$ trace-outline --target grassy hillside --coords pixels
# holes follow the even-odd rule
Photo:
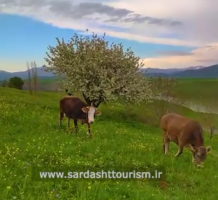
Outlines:
[[[175,89],[176,98],[177,97],[185,101],[190,101],[194,102],[199,103],[214,105],[216,106],[216,100],[218,97],[218,89],[217,91],[218,83],[218,79],[214,79],[198,78],[194,79],[186,78],[180,78],[176,80],[178,80],[178,84]],[[39,81],[39,87],[41,90],[45,90],[56,91],[59,87],[58,78],[41,78]],[[29,87],[25,79],[25,84],[24,89],[26,89]]]
[[[177,97],[181,99],[192,101],[200,103],[206,103],[215,104],[217,100],[216,100],[218,97],[218,89],[217,91],[218,85],[218,79],[179,79],[178,85],[176,86],[175,91]]]
[[[12,77],[17,76],[23,79],[27,79],[28,77],[28,73],[27,69],[26,71],[10,72],[0,70],[0,80],[10,79]],[[37,75],[40,77],[45,78],[54,77],[54,75],[50,72],[45,72],[43,68],[41,67],[37,67]]]
[[[196,70],[195,69],[191,69],[180,72],[176,72],[171,75],[171,77],[184,78],[208,78],[206,79],[211,78],[218,78],[218,65],[214,65],[200,69]]]
[[[169,156],[165,156],[162,151],[162,135],[160,129],[154,125],[156,124],[151,105],[134,106],[133,110],[123,105],[101,105],[99,109],[102,113],[96,120],[91,128],[93,135],[92,141],[86,136],[86,127],[79,124],[79,131],[77,135],[71,130],[67,130],[65,125],[61,129],[58,125],[58,101],[62,94],[49,92],[41,92],[38,97],[30,96],[27,91],[19,91],[12,89],[0,88],[0,132],[1,136],[0,145],[0,191],[0,199],[5,200],[11,199],[36,200],[60,199],[77,200],[92,199],[103,200],[119,200],[123,199],[138,200],[151,199],[155,200],[164,199],[175,199],[182,200],[205,199],[209,200],[216,199],[217,195],[218,176],[217,175],[218,139],[216,135],[211,141],[205,132],[205,143],[212,146],[212,151],[208,156],[204,168],[198,169],[193,166],[191,162],[191,154],[186,149],[178,160],[173,157],[177,150],[176,145],[171,144]],[[31,173],[29,170],[38,165],[45,169],[51,167],[58,170],[58,166],[62,165],[71,172],[74,166],[78,167],[87,165],[92,166],[96,164],[102,166],[111,166],[120,167],[120,171],[126,171],[133,166],[155,166],[163,166],[166,174],[166,179],[163,181],[138,181],[134,180],[128,181],[118,180],[97,181],[99,180],[80,180],[36,181],[31,179]],[[202,114],[196,113],[182,107],[176,106],[174,107],[179,113],[183,113],[194,118],[201,118]],[[66,119],[63,124],[66,125]]]
[[[199,78],[193,79],[186,78],[188,79],[182,78],[184,79],[178,79],[178,84],[175,89],[176,95],[177,96],[181,99],[201,102],[203,100],[213,100],[218,98],[218,89],[217,91],[218,83],[218,79],[203,79]],[[49,89],[50,88],[51,90],[55,84],[58,89],[58,79],[56,78],[49,78],[47,79],[41,79],[39,80],[41,87]]]

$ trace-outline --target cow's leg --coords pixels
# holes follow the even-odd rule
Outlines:
[[[77,119],[76,121],[74,118],[74,125],[75,131],[77,134],[78,128]]]
[[[179,143],[178,147],[178,151],[176,155],[174,156],[177,157],[183,153],[183,145]]]
[[[90,128],[90,124],[88,122],[88,130],[87,134],[88,134],[91,140],[92,136]]]
[[[196,164],[195,154],[194,149],[192,145],[189,144],[184,146],[188,148],[186,149],[189,149],[191,151],[192,155],[192,163],[195,164]]]
[[[165,154],[167,154],[169,150],[169,146],[170,140],[167,135],[167,132],[165,131],[163,131],[163,150]]]
[[[167,153],[168,155],[169,150],[169,146],[170,140],[167,135],[164,135],[163,140],[163,150],[166,156]]]
[[[59,118],[59,126],[62,126],[62,121],[64,116],[64,112],[61,110],[60,109]]]

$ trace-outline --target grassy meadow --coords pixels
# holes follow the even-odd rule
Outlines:
[[[218,89],[217,91],[218,83],[218,79],[180,79],[178,80],[178,84],[175,88],[175,92],[177,97],[181,99],[187,100],[199,103],[205,104],[209,102],[211,104],[216,103],[216,99],[218,98]]]
[[[218,138],[216,134],[211,140],[208,133],[204,131],[205,145],[210,145],[212,149],[207,158],[203,168],[196,168],[191,161],[191,154],[186,148],[178,159],[173,158],[177,151],[177,146],[171,142],[169,155],[164,156],[162,146],[162,133],[158,125],[157,118],[154,114],[154,104],[148,104],[130,107],[124,104],[101,104],[99,109],[103,115],[96,117],[94,124],[90,127],[94,138],[90,140],[87,135],[87,129],[85,125],[79,124],[79,131],[76,135],[73,128],[73,121],[71,121],[71,128],[67,129],[66,117],[63,121],[63,127],[59,127],[59,100],[64,94],[52,92],[39,92],[37,96],[32,96],[26,91],[22,91],[0,87],[0,180],[0,200],[18,199],[27,200],[52,200],[56,199],[69,200],[121,200],[125,199],[134,200],[157,200],[161,199],[180,200],[217,200],[218,175],[217,171],[218,159]],[[126,171],[130,168],[146,166],[155,168],[162,165],[165,172],[165,179],[160,181],[120,180],[105,180],[107,181],[77,179],[48,181],[43,180],[39,181],[32,179],[33,168],[37,166],[45,169],[50,168],[58,170],[58,166],[63,166],[71,172],[74,166],[93,166],[95,165],[120,167],[120,171]],[[195,99],[197,95],[208,95],[215,98],[217,94],[213,90],[216,86],[216,80],[197,80],[193,82],[189,80],[183,80],[183,85],[177,86],[177,92],[185,99]],[[172,111],[197,119],[203,123],[205,114],[195,112],[182,106],[172,105]],[[216,124],[218,123],[218,116],[213,116]],[[200,93],[192,93],[196,90]]]
[[[204,79],[198,78],[192,79],[186,78],[188,79],[176,79],[178,80],[178,84],[176,86],[174,90],[176,97],[177,97],[182,100],[195,102],[199,103],[206,104],[210,101],[210,104],[215,104],[218,97],[218,89],[217,91],[218,83],[218,79]],[[57,78],[46,78],[44,79],[40,79],[39,83],[41,85],[49,87],[51,85],[52,85],[57,82]]]

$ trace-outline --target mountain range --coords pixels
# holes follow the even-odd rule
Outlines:
[[[170,74],[178,72],[181,72],[186,70],[197,69],[201,69],[205,67],[203,66],[192,66],[194,67],[181,68],[183,69],[179,68],[169,68],[165,69],[155,68],[143,68],[142,70],[147,72],[148,73],[159,73]]]
[[[194,66],[186,68],[181,69],[175,68],[168,69],[150,68],[141,69],[145,76],[156,77],[160,76],[164,77],[181,78],[218,78],[218,64],[210,66]]]
[[[19,77],[23,79],[27,79],[28,77],[28,73],[27,69],[26,71],[10,72],[0,70],[0,80],[3,80],[8,79],[15,76]],[[56,76],[53,73],[49,72],[45,72],[43,69],[43,67],[38,67],[37,69],[37,73],[38,77],[43,78],[50,78]]]
[[[206,66],[194,66],[181,69],[175,68],[168,69],[152,68],[146,68],[140,69],[145,75],[146,76],[155,77],[159,76],[177,78],[218,78],[218,64],[210,66],[204,67]],[[0,70],[0,80],[3,80],[8,79],[12,77],[17,76],[23,79],[27,79],[28,77],[28,71],[11,72],[3,71]],[[37,70],[38,77],[42,79],[43,78],[51,78],[56,76],[53,73],[49,72],[45,72],[42,67],[38,67]]]

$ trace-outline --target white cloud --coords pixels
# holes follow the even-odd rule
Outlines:
[[[145,65],[144,67],[163,68],[183,68],[191,66],[208,66],[213,65],[218,63],[218,43],[210,46],[207,46],[193,50],[189,55],[182,55],[166,56],[162,56],[154,58],[148,58],[142,59]]]
[[[143,0],[145,1],[139,0],[118,0],[118,1],[110,3],[111,6],[119,7],[120,8],[125,7],[125,8],[133,10],[138,13],[161,18],[165,18],[177,20],[181,21],[184,25],[181,27],[175,27],[169,28],[164,31],[171,33],[177,34],[182,36],[183,40],[200,42],[202,45],[206,43],[213,43],[217,42],[218,38],[218,26],[217,28],[218,20],[217,14],[218,12],[218,0],[196,0],[186,1],[164,0],[165,1],[159,0]],[[156,28],[156,34],[162,31],[158,28]],[[143,28],[146,29],[147,27]]]
[[[106,32],[107,35],[119,38],[144,42],[182,46],[191,46],[199,49],[194,50],[192,55],[180,56],[169,56],[145,59],[145,63],[151,67],[187,67],[187,65],[210,65],[217,61],[217,46],[208,50],[203,46],[217,44],[218,40],[218,19],[217,15],[218,11],[218,0],[193,0],[189,1],[161,0],[116,0],[111,1],[107,0],[103,1],[97,0],[73,0],[73,4],[71,0],[39,0],[35,1],[31,0],[0,0],[0,13],[8,13],[28,16],[41,21],[52,24],[58,27],[76,29],[80,31],[84,31],[88,28],[91,32],[95,32],[99,34]],[[120,28],[110,28],[110,26]]]
[[[105,32],[111,36],[144,42],[167,44],[173,45],[196,46],[201,46],[208,43],[215,43],[218,38],[218,29],[216,25],[218,21],[216,14],[218,10],[218,1],[214,0],[210,0],[210,2],[203,0],[193,0],[188,2],[171,0],[135,0],[107,1],[99,7],[99,0],[97,4],[90,5],[95,1],[87,1],[75,0],[73,5],[69,0],[62,1],[54,0],[49,1],[45,0],[32,1],[30,0],[23,1],[19,0],[0,0],[0,10],[4,13],[10,13],[30,16],[41,21],[53,24],[55,26],[83,30],[87,28],[91,31],[99,33]],[[142,23],[125,22],[105,22],[105,20],[110,20],[113,16],[121,19],[122,18],[128,16],[128,11],[132,11],[136,14],[140,14],[147,17],[154,18],[152,23],[148,20]],[[173,26],[154,23],[153,22],[162,19],[167,20],[178,21],[182,23],[182,25]],[[127,28],[127,32],[122,30],[112,31],[108,28],[102,27],[101,24],[112,26],[117,26],[123,28]],[[172,35],[177,36],[181,39],[175,38],[166,38],[165,35]],[[109,7],[102,7],[107,5]]]

